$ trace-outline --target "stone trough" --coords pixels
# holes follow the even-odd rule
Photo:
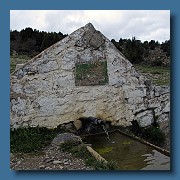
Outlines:
[[[87,118],[80,118],[81,122],[81,126],[77,126],[81,129],[79,129],[75,132],[78,136],[72,133],[66,133],[60,134],[52,141],[52,145],[58,146],[65,142],[72,141],[76,144],[85,144],[87,149],[96,160],[102,163],[106,164],[113,161],[118,164],[118,169],[121,170],[170,170],[170,152],[166,150],[144,140],[143,139],[116,128],[115,130],[109,130],[114,127],[109,127],[106,121],[101,120],[93,117],[89,117]]]
[[[119,130],[115,130],[110,132],[109,131],[110,137],[109,141],[104,133],[94,134],[88,135],[83,137],[83,141],[86,143],[90,143],[91,144],[90,151],[93,156],[99,161],[106,163],[109,161],[113,161],[117,164],[118,168],[118,170],[170,170],[170,152],[166,150],[148,142],[138,137],[131,135],[130,135]],[[89,151],[89,146],[87,146],[87,147]]]

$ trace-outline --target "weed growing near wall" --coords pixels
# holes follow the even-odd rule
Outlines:
[[[44,147],[50,144],[53,139],[57,134],[57,129],[53,130],[47,129],[48,128],[36,127],[31,127],[27,128],[20,128],[16,130],[11,130],[10,133],[10,148],[11,152],[18,152],[27,153],[36,152],[40,150]]]
[[[166,139],[165,140],[165,135],[162,131],[158,126],[152,126],[150,127],[146,129],[145,129],[144,133],[145,139],[151,142],[156,145],[161,146],[162,146]]]
[[[155,145],[160,146],[161,146],[165,143],[166,137],[165,139],[165,134],[159,127],[158,123],[156,123],[149,127],[145,128],[139,126],[137,122],[138,121],[132,121],[132,126],[130,128],[131,132],[137,136],[150,142]]]

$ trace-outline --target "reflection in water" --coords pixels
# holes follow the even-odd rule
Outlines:
[[[152,150],[152,153],[150,154],[141,155],[147,158],[144,161],[148,162],[147,163],[146,167],[142,168],[142,170],[170,170],[170,158],[166,156],[163,154],[162,154],[156,150]]]
[[[155,150],[151,147],[141,143],[120,133],[116,132],[109,134],[110,138],[108,142],[105,134],[103,135],[94,135],[86,137],[84,141],[88,143],[92,144],[92,148],[94,149],[100,154],[107,160],[110,161],[112,160],[116,162],[120,170],[170,170],[170,158],[166,156]]]

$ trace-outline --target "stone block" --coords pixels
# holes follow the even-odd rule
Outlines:
[[[146,110],[144,111],[143,111],[139,113],[135,116],[135,121],[136,119],[140,127],[144,127],[149,126],[154,122],[154,119],[152,110]]]
[[[62,134],[58,134],[54,139],[53,138],[52,145],[54,145],[58,146],[64,143],[69,142],[71,141],[72,143],[72,141],[76,143],[82,143],[82,141],[80,137],[75,135],[72,133],[60,133]]]

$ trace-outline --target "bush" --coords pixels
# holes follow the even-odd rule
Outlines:
[[[150,141],[152,143],[159,146],[163,145],[163,143],[164,143],[166,139],[165,140],[165,135],[162,131],[158,126],[152,126],[152,127],[145,129],[144,135],[146,139]]]
[[[162,146],[166,139],[165,137],[165,133],[163,133],[163,131],[159,128],[159,124],[157,122],[153,124],[149,127],[148,128],[144,128],[140,127],[137,121],[132,121],[132,126],[130,128],[131,132],[135,135],[141,137],[141,138],[146,140],[158,146]]]

